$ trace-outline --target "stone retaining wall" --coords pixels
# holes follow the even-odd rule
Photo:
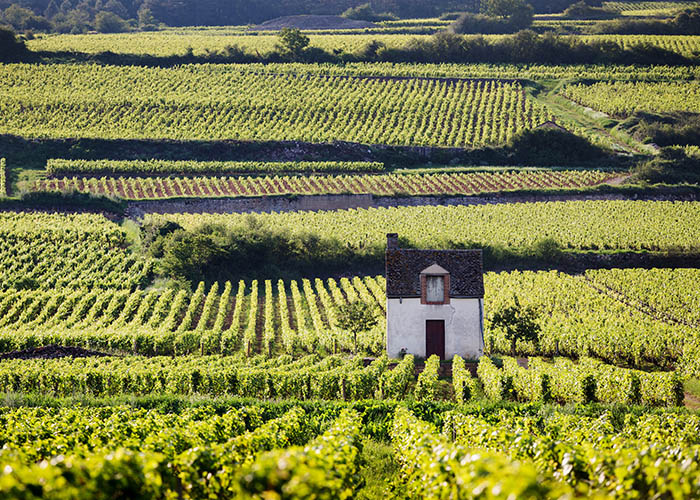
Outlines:
[[[306,211],[334,210],[356,208],[412,206],[449,205],[473,205],[554,201],[647,199],[654,200],[678,200],[697,201],[698,197],[691,194],[657,194],[646,196],[630,196],[620,193],[564,194],[555,195],[539,194],[510,196],[500,193],[496,195],[439,197],[428,196],[408,197],[396,197],[378,196],[366,194],[297,196],[293,197],[278,196],[262,197],[222,198],[213,199],[199,198],[138,201],[128,202],[127,217],[139,218],[148,213],[226,213]]]

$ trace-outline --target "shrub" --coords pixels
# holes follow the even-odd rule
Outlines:
[[[700,158],[687,155],[683,149],[678,147],[668,147],[662,149],[659,155],[650,160],[644,161],[634,167],[633,172],[638,179],[652,183],[679,183],[683,182],[694,183],[700,182]]]
[[[617,17],[617,13],[602,8],[592,7],[590,6],[583,1],[580,1],[570,6],[563,12],[562,17],[569,19],[584,19],[597,20],[610,19]]]
[[[394,14],[388,13],[376,13],[372,8],[370,3],[366,3],[357,6],[349,8],[341,14],[344,17],[351,19],[372,22],[378,22],[399,19]]]
[[[451,26],[451,32],[464,34],[479,33],[489,34],[512,33],[528,28],[532,25],[534,11],[531,5],[522,0],[491,0],[485,4],[484,13],[478,14],[466,12],[459,16]]]

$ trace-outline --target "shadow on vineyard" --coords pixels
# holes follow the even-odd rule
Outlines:
[[[0,135],[0,150],[10,167],[19,166],[31,169],[44,169],[48,160],[56,158],[93,160],[130,160],[255,161],[368,161],[382,162],[389,166],[407,167],[429,163],[434,165],[465,164],[485,165],[582,166],[599,167],[602,160],[610,167],[626,168],[631,164],[629,159],[614,155],[573,134],[563,131],[543,128],[525,131],[515,136],[509,144],[499,147],[488,146],[476,148],[421,147],[388,145],[371,145],[342,141],[330,143],[315,143],[299,141],[190,140],[186,141],[134,139],[59,139],[41,138],[33,139],[11,135]]]
[[[215,224],[206,224],[191,230],[186,230],[175,223],[147,224],[142,227],[142,246],[144,251],[158,259],[158,273],[163,277],[186,283],[190,286],[200,281],[208,283],[225,280],[235,281],[241,279],[293,279],[302,277],[312,277],[344,273],[349,269],[366,269],[370,271],[381,271],[384,249],[377,247],[356,248],[337,239],[323,238],[311,233],[292,234],[281,230],[264,229],[252,215],[245,222],[245,227],[237,229]]]
[[[357,246],[339,238],[324,237],[308,232],[292,233],[282,229],[277,230],[264,227],[254,214],[245,218],[244,227],[231,227],[221,224],[209,223],[188,230],[173,222],[148,222],[141,227],[141,251],[157,259],[156,272],[158,276],[192,289],[201,280],[211,286],[214,282],[262,279],[295,279],[360,274],[365,275],[382,274],[386,249],[381,245]],[[483,252],[485,269],[490,271],[555,269],[565,272],[576,273],[586,269],[620,267],[692,267],[699,256],[680,252],[653,253],[576,251],[566,250],[553,238],[541,238],[528,245],[516,248],[485,244],[477,241],[440,241],[439,248],[463,249],[480,248]],[[400,245],[405,248],[418,247],[408,238],[402,238]]]

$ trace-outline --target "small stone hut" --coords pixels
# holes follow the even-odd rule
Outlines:
[[[483,302],[484,292],[482,250],[419,250],[398,248],[398,234],[387,234],[386,265],[387,329],[387,353],[390,358],[398,358],[404,353],[426,358],[435,353],[442,359],[450,359],[455,355],[474,360],[481,356],[484,350],[483,319]]]

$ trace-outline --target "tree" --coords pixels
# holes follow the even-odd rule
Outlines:
[[[514,304],[504,307],[496,312],[493,316],[491,323],[494,328],[501,328],[505,333],[505,338],[511,342],[511,355],[516,356],[516,343],[518,340],[525,341],[532,341],[536,343],[539,337],[540,327],[536,321],[538,317],[537,310],[530,306],[521,306],[516,295],[514,297]]]
[[[138,11],[138,27],[142,30],[146,31],[150,31],[156,29],[157,22],[152,13],[151,9],[143,5]]]
[[[530,4],[524,0],[486,0],[482,5],[482,13],[492,17],[496,17],[504,19],[511,23],[516,23],[516,29],[521,29],[530,25],[532,21],[534,10]]]
[[[284,57],[293,60],[299,60],[311,41],[308,36],[302,34],[300,30],[295,28],[284,28],[278,33],[279,41],[274,48]]]
[[[51,19],[57,15],[60,11],[59,7],[56,2],[56,0],[50,0],[50,1],[45,10],[44,11],[44,15],[47,19]]]
[[[127,19],[129,17],[129,13],[122,3],[117,0],[110,0],[104,4],[103,10],[114,13],[118,16],[123,19]]]
[[[101,11],[96,14],[95,19],[95,29],[102,33],[119,33],[128,31],[128,25],[122,18],[111,12]]]
[[[349,8],[341,14],[341,16],[350,19],[359,20],[369,22],[378,22],[398,19],[397,16],[390,13],[376,13],[372,8],[370,3],[366,3],[357,6]]]
[[[340,329],[349,332],[353,335],[353,344],[354,352],[357,353],[357,337],[359,333],[368,331],[378,323],[378,319],[372,306],[364,302],[356,301],[344,304],[338,307],[336,313],[337,320],[335,325]]]
[[[3,16],[6,22],[12,26],[15,30],[22,31],[31,30],[46,31],[50,31],[51,25],[49,21],[43,17],[34,15],[33,11],[23,8],[16,4],[12,4],[4,11]]]

